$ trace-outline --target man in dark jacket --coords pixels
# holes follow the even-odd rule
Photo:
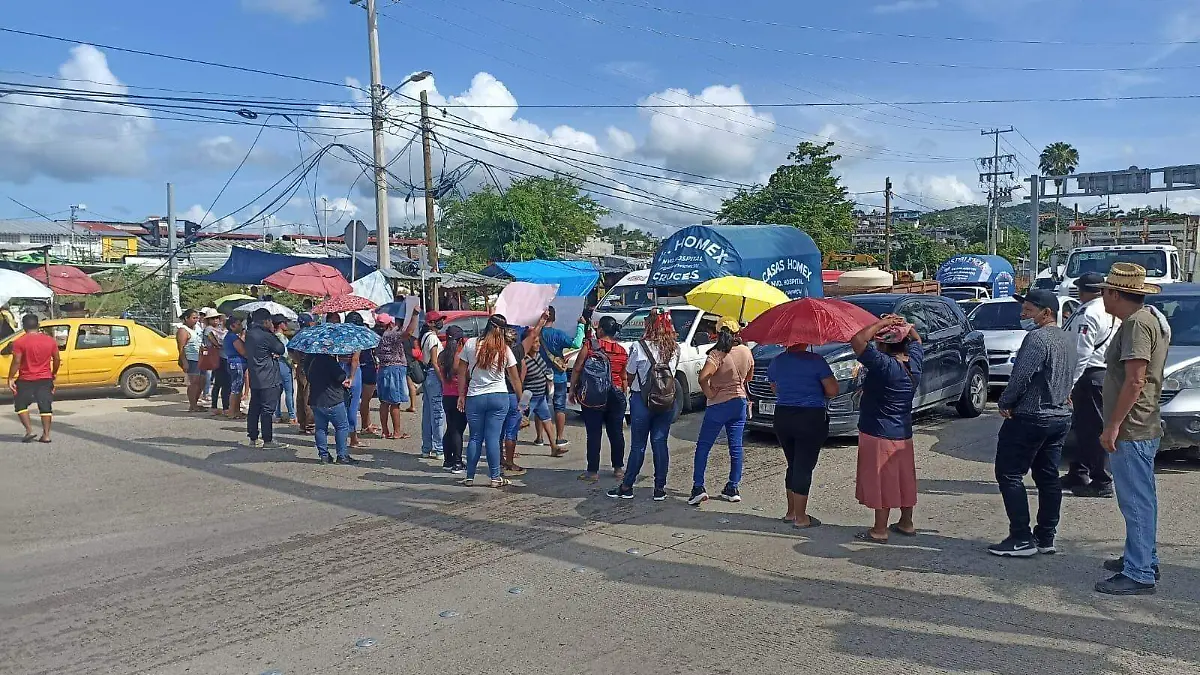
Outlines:
[[[1009,536],[1002,542],[989,547],[989,553],[1000,556],[1022,557],[1055,552],[1055,537],[1060,515],[1062,493],[1058,470],[1063,446],[1071,425],[1071,411],[1068,405],[1076,362],[1074,339],[1058,327],[1059,299],[1048,290],[1032,289],[1024,296],[1015,296],[1022,304],[1021,320],[1033,323],[1015,358],[1009,383],[999,399],[999,413],[1006,419],[999,432],[995,465],[995,472],[1010,524]],[[1024,475],[1030,471],[1038,490],[1037,527],[1032,530]]]
[[[250,446],[265,449],[285,449],[286,445],[273,440],[273,422],[282,394],[282,380],[278,360],[285,352],[284,345],[273,332],[272,316],[269,310],[260,307],[251,314],[244,341],[246,353],[246,372],[250,380],[251,395],[247,423]]]

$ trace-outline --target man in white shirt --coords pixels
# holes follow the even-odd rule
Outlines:
[[[1075,451],[1067,474],[1062,481],[1063,489],[1081,497],[1111,498],[1113,494],[1112,477],[1106,467],[1107,453],[1099,442],[1104,425],[1102,412],[1103,386],[1106,374],[1105,352],[1111,338],[1122,322],[1105,311],[1098,284],[1104,283],[1105,279],[1101,274],[1090,273],[1082,276],[1075,282],[1082,304],[1063,328],[1077,339],[1077,356],[1071,400],[1073,405],[1073,426],[1076,438]]]

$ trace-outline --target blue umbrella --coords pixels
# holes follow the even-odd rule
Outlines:
[[[379,344],[379,336],[366,327],[352,324],[338,323],[331,324],[325,323],[303,329],[295,334],[288,344],[289,349],[308,354],[343,355],[374,348]]]

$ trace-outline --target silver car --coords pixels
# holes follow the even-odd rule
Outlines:
[[[1163,294],[1148,297],[1147,302],[1157,308],[1167,317],[1172,329],[1172,339],[1164,371],[1164,383],[1161,395],[1161,413],[1164,436],[1159,452],[1170,450],[1184,450],[1191,458],[1200,458],[1200,284],[1172,284],[1163,286]]]
[[[1021,325],[1021,304],[1011,297],[1006,298],[983,300],[973,309],[968,317],[973,328],[983,333],[989,364],[989,387],[994,388],[1003,388],[1008,384],[1016,354],[1027,332]],[[1059,325],[1063,324],[1080,305],[1079,300],[1060,296],[1060,306],[1064,309],[1059,314]]]

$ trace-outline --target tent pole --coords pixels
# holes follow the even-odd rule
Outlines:
[[[48,246],[43,249],[43,264],[46,275],[47,282],[47,286],[51,288],[52,294],[49,304],[49,314],[51,319],[55,319],[56,315],[55,296],[53,295],[52,280],[50,274],[50,266],[49,255],[50,247]]]

